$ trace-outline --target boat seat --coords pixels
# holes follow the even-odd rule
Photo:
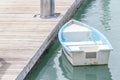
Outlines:
[[[102,41],[95,41],[97,42],[93,41],[83,41],[79,42],[64,42],[65,45],[69,46],[73,46],[86,45],[90,45],[99,44],[97,45],[103,44]]]
[[[95,45],[90,46],[92,45],[88,46],[82,46],[78,47],[81,48],[79,49],[85,52],[98,52],[99,50],[99,46]]]
[[[69,49],[74,52],[77,51],[92,52],[98,52],[100,50],[98,45],[84,45],[82,46],[69,46]]]
[[[77,41],[81,41],[86,39],[90,37],[91,35],[91,30],[85,27],[83,27],[77,24],[70,24],[72,25],[68,25],[68,27],[66,27],[63,31],[63,37],[67,40],[75,42]]]

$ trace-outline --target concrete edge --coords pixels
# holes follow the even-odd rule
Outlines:
[[[57,34],[59,30],[62,26],[63,24],[64,26],[64,22],[65,23],[71,19],[77,10],[82,4],[85,0],[75,0],[73,4],[71,6],[67,11],[65,15],[63,17],[58,23],[54,29],[44,42],[35,54],[24,68],[17,77],[16,80],[24,80],[27,75],[32,68],[36,63],[40,57],[48,47],[48,45],[49,47],[51,43],[57,36]]]

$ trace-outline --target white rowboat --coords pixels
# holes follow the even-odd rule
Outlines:
[[[71,20],[65,24],[63,25],[58,34],[58,37],[63,49],[63,51],[66,56],[66,57],[70,63],[74,66],[87,65],[99,65],[108,64],[109,56],[112,49],[113,51],[113,49],[110,43],[104,35],[97,30],[92,27],[89,26],[85,24],[78,21],[71,19],[73,20]]]

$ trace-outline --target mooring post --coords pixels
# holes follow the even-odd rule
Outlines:
[[[54,0],[40,0],[40,10],[41,8],[40,13],[40,17],[43,18],[49,18],[54,17],[54,13],[55,7],[54,8],[55,4]]]

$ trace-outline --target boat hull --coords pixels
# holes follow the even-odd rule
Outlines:
[[[65,55],[68,60],[73,66],[77,66],[90,65],[104,65],[108,64],[109,60],[110,50],[105,50],[97,52],[95,57],[91,57],[89,58],[85,55],[88,53],[82,52],[70,52],[66,51],[63,47],[63,54],[65,54]]]

